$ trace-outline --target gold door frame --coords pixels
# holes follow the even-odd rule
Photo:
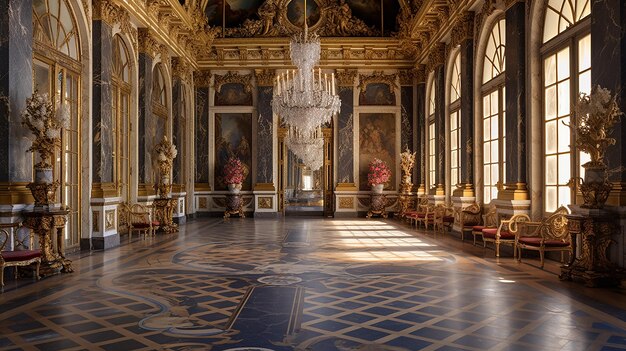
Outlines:
[[[333,128],[322,128],[324,141],[323,150],[324,156],[323,167],[323,172],[321,178],[324,203],[323,213],[324,217],[332,217],[334,214],[334,207],[333,203],[334,198],[333,183]],[[281,127],[278,130],[278,147],[279,151],[278,156],[279,169],[278,180],[278,211],[284,215],[286,207],[285,204],[285,193],[287,165],[288,150],[285,144],[285,138],[287,134],[287,128]]]

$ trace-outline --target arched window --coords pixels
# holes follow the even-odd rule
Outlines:
[[[591,63],[590,0],[549,0],[546,12],[543,37],[544,43],[541,50],[543,61],[543,73],[544,169],[544,212],[552,212],[562,205],[575,202],[574,192],[566,185],[573,175],[582,176],[583,170],[577,166],[588,161],[588,155],[575,153],[569,146],[573,143],[571,130],[566,125],[570,123],[571,107],[578,97],[579,92],[589,93],[591,89]]]
[[[505,65],[505,41],[506,25],[504,19],[499,19],[494,25],[489,35],[485,53],[484,62],[482,94],[483,104],[483,203],[488,203],[497,197],[499,183],[504,183],[505,167],[504,155],[505,151]]]
[[[79,39],[76,21],[71,8],[67,0],[33,0],[33,76],[34,88],[41,93],[47,93],[55,104],[64,103],[68,105],[70,113],[70,126],[62,131],[60,153],[55,157],[56,161],[54,167],[55,178],[62,184],[58,191],[56,200],[69,207],[68,221],[65,227],[66,248],[77,247],[80,243],[80,210],[81,206],[80,197],[80,185],[81,181],[80,172],[80,120],[81,102],[79,94],[81,84],[80,75],[82,68]]]
[[[453,186],[461,182],[460,175],[460,153],[461,113],[460,107],[461,103],[460,99],[461,97],[461,55],[457,52],[452,68],[452,73],[450,91],[450,102],[449,109],[450,113],[449,117],[450,133],[450,184]]]
[[[129,184],[130,176],[130,158],[129,154],[130,136],[130,124],[131,64],[126,46],[118,34],[114,36],[113,43],[112,91],[112,133],[114,145],[112,154],[114,171],[114,178],[118,191],[118,195],[121,196],[123,201],[130,201],[130,188]]]
[[[429,188],[435,187],[436,162],[435,151],[435,136],[436,132],[435,125],[435,114],[436,110],[435,93],[435,79],[433,79],[430,86],[429,91],[429,104],[428,127],[428,166],[429,164],[428,173],[428,180]]]

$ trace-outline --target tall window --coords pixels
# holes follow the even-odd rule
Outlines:
[[[484,59],[483,82],[482,90],[483,104],[483,202],[488,203],[497,197],[499,183],[504,183],[505,167],[505,99],[505,38],[506,28],[504,19],[500,19],[495,24],[488,38]]]
[[[130,170],[129,144],[130,118],[129,113],[131,85],[130,78],[130,63],[127,49],[123,41],[117,34],[113,41],[112,102],[112,131],[114,144],[112,158],[113,158],[114,178],[118,191],[118,195],[122,197],[123,201],[130,201],[130,189],[129,184]]]
[[[583,175],[579,165],[589,160],[586,154],[578,155],[569,147],[573,143],[571,131],[567,126],[570,122],[572,104],[576,99],[579,92],[589,93],[591,89],[591,37],[589,33],[589,18],[591,7],[590,0],[550,0],[547,7],[544,28],[542,55],[543,59],[544,131],[544,210],[551,213],[561,205],[572,203],[575,198],[574,193],[566,184],[573,175]]]
[[[78,246],[80,242],[80,149],[80,83],[81,61],[79,43],[75,19],[71,8],[66,0],[33,0],[33,47],[34,51],[33,70],[34,88],[41,93],[48,93],[55,105],[62,103],[68,104],[70,115],[70,126],[62,131],[60,152],[56,157],[54,166],[55,178],[59,180],[61,185],[57,194],[57,200],[71,208],[65,230],[66,247],[70,248]]]
[[[429,102],[428,133],[428,162],[429,166],[428,171],[428,183],[431,188],[436,186],[435,181],[436,168],[435,145],[435,113],[436,109],[435,96],[435,82],[433,78],[429,91]]]
[[[461,182],[460,175],[460,142],[461,114],[460,107],[461,103],[460,99],[461,95],[461,73],[460,68],[461,62],[461,55],[457,52],[452,69],[452,74],[450,92],[450,103],[449,108],[450,114],[449,118],[450,132],[450,184],[453,186]]]

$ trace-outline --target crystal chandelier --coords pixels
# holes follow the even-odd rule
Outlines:
[[[279,115],[286,125],[298,128],[301,132],[310,133],[320,126],[329,123],[333,115],[339,113],[341,103],[339,98],[335,93],[334,73],[329,77],[318,68],[316,76],[314,68],[320,60],[321,46],[319,37],[315,34],[309,34],[306,15],[306,2],[305,0],[304,29],[302,33],[294,36],[290,43],[291,61],[297,68],[276,77],[272,105],[274,112]]]
[[[313,132],[301,132],[296,129],[290,128],[290,129],[285,139],[285,144],[297,157],[301,159],[304,164],[312,170],[315,171],[319,169],[323,166],[323,154],[322,150],[324,143],[324,141],[319,130],[319,128]]]

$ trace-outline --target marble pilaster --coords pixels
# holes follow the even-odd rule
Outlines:
[[[417,156],[416,163],[417,161],[416,170],[416,183],[418,186],[418,195],[425,194],[425,166],[426,162],[425,145],[425,132],[426,128],[425,123],[426,89],[426,85],[424,81],[418,81],[416,87],[416,97],[417,101],[416,105],[417,107],[416,111],[417,129],[417,141],[415,145],[415,151]]]
[[[460,168],[461,182],[465,184],[462,196],[473,196],[473,181],[474,159],[473,155],[474,115],[474,54],[473,55],[474,42],[471,38],[462,41],[460,45],[461,77],[461,108],[460,149]]]
[[[271,104],[273,93],[273,86],[258,86],[257,105],[258,113],[257,136],[257,161],[256,184],[274,184],[273,169],[273,142],[274,138],[273,127],[273,112]]]
[[[146,133],[152,129],[153,118],[151,102],[152,92],[152,65],[153,59],[148,53],[140,52],[138,56],[139,76],[139,96],[138,100],[139,104],[138,127],[138,176],[140,184],[149,184],[153,182],[152,156],[153,142],[152,138]]]
[[[436,195],[444,195],[445,191],[444,185],[445,181],[445,168],[446,140],[445,123],[446,119],[445,114],[445,65],[439,65],[434,69],[435,89],[435,102],[436,106],[435,113],[435,132],[436,136],[435,147],[435,157],[436,171],[435,173]]]
[[[336,167],[337,167],[337,183],[354,183],[354,138],[353,134],[354,126],[354,88],[351,86],[340,86],[338,94],[341,100],[341,106],[338,118],[337,146],[338,156]]]
[[[413,86],[402,86],[400,92],[401,90],[401,150],[405,151],[407,148],[412,151],[414,150],[413,139],[414,112],[413,97]]]
[[[184,127],[185,125],[183,121],[186,117],[182,115],[185,110],[183,105],[184,101],[182,99],[184,86],[180,78],[181,77],[174,76],[172,84],[172,114],[173,112],[172,120],[172,142],[177,148],[180,155],[173,160],[172,175],[172,180],[173,184],[183,184],[185,179],[182,179],[183,159],[184,152],[182,152],[184,147],[184,134],[185,132]]]
[[[111,155],[113,151],[113,128],[114,130],[112,115],[112,69],[113,65],[112,44],[112,26],[102,20],[94,20],[92,23],[93,34],[92,41],[93,54],[92,63],[93,70],[92,127],[93,138],[92,153],[92,171],[94,183],[112,183],[114,180],[112,159]]]
[[[21,113],[26,107],[26,99],[31,96],[33,90],[32,73],[32,59],[33,55],[32,42],[33,38],[32,15],[32,0],[0,0],[0,135],[0,191],[0,204],[6,204],[27,203],[29,195],[29,191],[23,187],[32,180],[32,161],[30,155],[25,152],[31,145],[29,130],[21,125]],[[20,186],[19,192],[14,186]],[[9,186],[1,186],[3,183]]]
[[[529,200],[529,194],[527,188],[526,125],[526,54],[526,15],[524,2],[517,2],[508,8],[505,13],[506,19],[506,76],[505,81],[506,97],[505,106],[506,110],[505,121],[506,138],[505,145],[506,154],[504,155],[506,163],[506,173],[504,179],[505,189],[499,192],[498,199],[503,200]]]
[[[199,86],[195,88],[195,164],[195,173],[194,178],[196,190],[210,190],[209,181],[209,95],[209,86]]]
[[[626,31],[626,2],[622,0],[605,0],[601,1],[592,1],[591,16],[591,86],[599,85],[618,94],[617,100],[622,111],[626,111]],[[615,126],[611,136],[616,139],[616,144],[608,149],[606,156],[606,161],[610,169],[626,165],[626,119],[622,118]],[[618,206],[626,206],[626,172],[613,172],[609,176],[614,186],[607,203]]]

